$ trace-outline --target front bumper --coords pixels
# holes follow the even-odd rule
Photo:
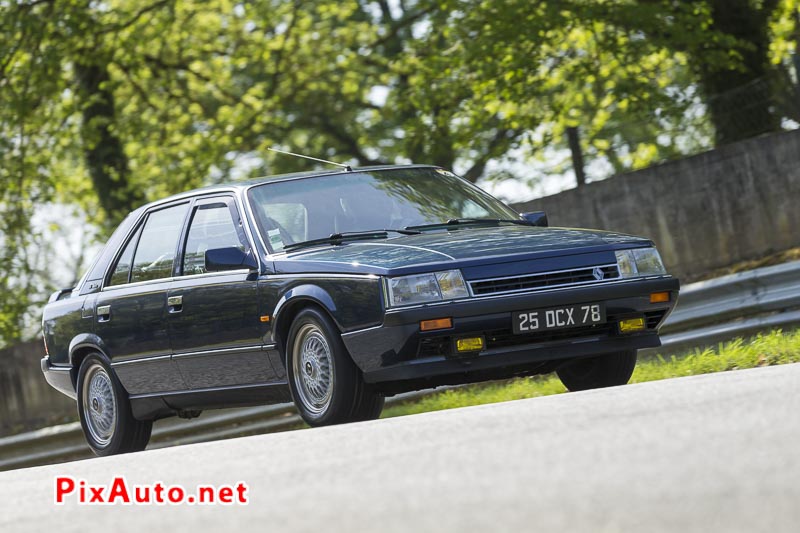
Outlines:
[[[369,383],[397,382],[491,371],[501,377],[496,371],[507,367],[512,376],[527,367],[541,366],[542,362],[661,346],[657,330],[675,306],[680,285],[676,278],[666,276],[657,278],[629,280],[585,287],[480,298],[386,311],[383,325],[344,334],[343,341]],[[605,302],[607,322],[603,325],[515,336],[511,330],[512,312],[598,302]],[[467,356],[453,354],[452,345],[455,338],[476,335],[485,336],[487,346],[480,353]],[[617,324],[620,319],[644,315],[648,328],[639,333],[623,335],[618,332]],[[420,332],[419,321],[446,317],[452,318],[453,328],[446,330]],[[670,291],[670,302],[650,304],[650,293]]]
[[[49,365],[49,357],[46,356],[41,359],[41,368],[45,378],[48,383],[57,390],[73,399],[77,399],[76,391],[73,382],[70,367],[61,367]]]

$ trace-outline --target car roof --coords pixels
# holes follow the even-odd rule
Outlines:
[[[271,175],[235,182],[215,184],[183,192],[151,202],[142,206],[135,211],[147,209],[153,206],[201,194],[212,193],[216,191],[244,190],[260,184],[276,182],[352,173],[415,168],[441,168],[435,165],[412,164],[408,165],[380,165],[361,167],[353,167],[351,171],[344,169],[309,171]]]

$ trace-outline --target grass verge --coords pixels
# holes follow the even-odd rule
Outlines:
[[[632,377],[631,383],[652,381],[677,377],[789,363],[800,362],[800,330],[788,333],[778,330],[765,334],[761,334],[748,340],[738,339],[707,349],[665,357],[661,355],[640,360]],[[480,384],[445,390],[420,399],[389,407],[383,413],[383,418],[461,407],[543,396],[562,393],[567,391],[554,373],[549,375]]]

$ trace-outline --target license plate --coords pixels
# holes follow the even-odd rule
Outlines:
[[[590,303],[529,311],[517,312],[512,313],[512,324],[514,334],[521,334],[579,327],[605,323],[606,317],[604,305],[600,303]]]

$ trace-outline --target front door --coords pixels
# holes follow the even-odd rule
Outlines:
[[[180,274],[170,287],[167,313],[173,358],[191,389],[202,389],[276,382],[276,377],[266,352],[262,351],[262,339],[267,327],[260,321],[257,288],[257,274],[246,269],[224,272],[208,272],[205,265],[205,252],[210,249],[238,247],[246,251],[249,247],[233,197],[226,196],[202,199],[195,203],[186,237]]]

